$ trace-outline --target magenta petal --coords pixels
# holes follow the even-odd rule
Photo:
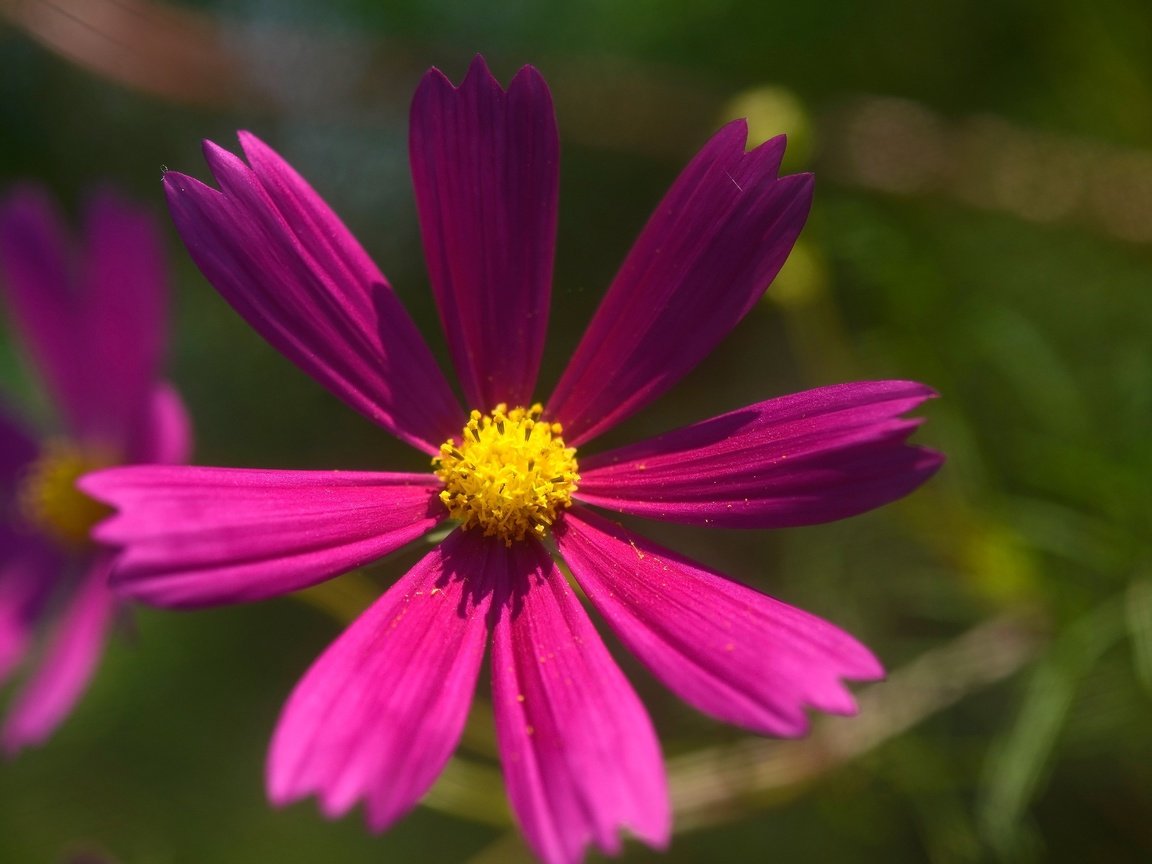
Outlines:
[[[89,567],[60,617],[55,621],[44,654],[25,688],[19,693],[0,733],[0,745],[10,754],[45,740],[70,712],[88,684],[101,654],[108,626],[116,601],[107,584],[111,555],[103,552]]]
[[[430,787],[459,741],[473,693],[488,631],[486,613],[491,602],[493,578],[503,575],[493,553],[503,548],[472,533],[457,531],[430,553],[366,611],[322,655],[296,687],[281,716],[268,757],[268,787],[271,800],[279,806],[314,793],[319,796],[326,815],[340,816],[363,798],[368,821],[373,830],[382,830],[410,809]]]
[[[141,415],[160,355],[165,284],[163,252],[154,221],[144,212],[107,191],[95,196],[86,213],[83,255],[77,255],[52,201],[40,190],[28,186],[14,193],[0,208],[0,282],[6,286],[10,308],[30,354],[73,435],[119,448]]]
[[[0,508],[6,508],[8,495],[16,488],[21,475],[37,456],[38,448],[30,434],[0,406],[0,489],[5,490],[0,495]]]
[[[670,809],[660,749],[648,716],[547,552],[534,540],[511,546],[509,572],[517,580],[494,629],[493,696],[499,744],[510,801],[532,849],[548,864],[579,862],[589,842],[610,854],[620,850],[619,830],[625,828],[650,845],[664,847],[670,836]]]
[[[79,302],[70,265],[74,257],[68,233],[55,204],[45,192],[37,187],[22,186],[0,203],[0,281],[16,332],[24,344],[44,383],[73,431],[83,430],[93,415],[88,374],[91,364],[77,335],[80,317]]]
[[[752,307],[782,266],[806,219],[813,194],[811,175],[776,176],[784,149],[783,137],[773,139],[745,154],[746,125],[739,120],[722,128],[686,167],[648,221],[598,309],[548,405],[550,413],[565,426],[565,440],[575,446],[603,432],[660,396],[703,359]]]
[[[441,486],[432,475],[326,471],[285,471],[173,466],[138,466],[109,469],[84,476],[78,484],[85,492],[119,510],[94,529],[93,536],[101,542],[126,547],[117,561],[112,583],[120,593],[159,606],[188,607],[262,599],[297,590],[381,558],[428,531],[445,516],[436,494]]]
[[[546,84],[534,67],[523,67],[504,92],[478,55],[458,89],[437,69],[425,75],[413,99],[410,130],[410,160],[430,279],[463,388],[471,406],[488,411],[501,401],[513,406],[530,404],[545,339],[555,243],[558,178],[558,137],[551,97]]]
[[[17,608],[8,604],[0,591],[0,685],[4,684],[17,666],[23,661],[30,643],[31,629],[28,622]]]
[[[71,335],[84,346],[83,366],[88,372],[92,399],[98,400],[98,415],[93,418],[84,436],[128,447],[132,433],[145,422],[165,343],[167,286],[165,253],[156,222],[150,215],[106,190],[91,199],[85,212],[83,270],[81,278],[82,314],[78,332]]]
[[[164,179],[169,205],[178,230],[195,262],[210,282],[265,339],[348,404],[410,444],[431,454],[463,425],[464,416],[431,353],[389,285],[348,230],[316,194],[280,157],[255,137],[242,132],[241,140],[252,167],[212,144],[205,144],[205,155],[222,190],[218,192],[189,177],[170,171]]]
[[[46,602],[57,584],[63,562],[58,551],[40,538],[0,522],[0,685],[4,682],[25,656],[31,637],[41,618]]]
[[[138,434],[138,440],[132,448],[133,461],[161,464],[186,464],[190,459],[192,447],[192,435],[191,422],[186,408],[178,392],[168,382],[154,386],[149,403],[146,418]]]
[[[802,734],[808,729],[807,707],[835,714],[855,714],[855,701],[840,679],[873,680],[884,674],[872,653],[848,634],[821,619],[724,578],[580,507],[567,511],[554,530],[559,549],[581,587],[630,651],[640,658],[664,684],[689,704],[722,720],[762,733],[788,737]]]
[[[584,502],[662,520],[747,528],[774,528],[826,522],[855,515],[903,497],[924,482],[943,463],[941,454],[904,443],[920,421],[900,417],[936,394],[914,381],[877,381],[830,386],[767,401],[638,443],[581,460],[581,482],[577,498]]]

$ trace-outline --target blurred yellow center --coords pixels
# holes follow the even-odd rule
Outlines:
[[[446,487],[439,495],[453,518],[460,520],[465,530],[481,526],[485,536],[498,536],[508,545],[529,535],[543,537],[559,511],[570,506],[580,478],[574,448],[566,447],[561,436],[561,424],[540,421],[544,408],[539,404],[510,410],[501,403],[488,416],[474,410],[458,441],[451,439],[443,444],[432,466]]]
[[[54,540],[69,545],[81,545],[87,542],[93,525],[112,512],[110,508],[92,499],[77,489],[75,483],[81,475],[105,466],[110,462],[65,441],[53,439],[45,444],[40,455],[25,475],[18,494],[20,510],[24,517]]]

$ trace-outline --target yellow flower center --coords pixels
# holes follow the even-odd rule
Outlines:
[[[76,480],[84,474],[110,464],[110,460],[62,440],[51,440],[45,444],[40,455],[24,476],[18,495],[20,511],[27,520],[53,539],[67,545],[82,545],[88,542],[90,529],[93,525],[112,512],[111,508],[92,499],[76,488]]]
[[[501,403],[488,416],[474,410],[458,441],[453,438],[443,444],[432,466],[446,487],[439,495],[453,518],[460,520],[464,529],[482,527],[484,535],[502,538],[507,546],[530,535],[541,538],[554,522],[557,512],[570,506],[579,480],[575,448],[566,447],[561,436],[561,424],[540,421],[544,408],[539,404],[510,410]]]

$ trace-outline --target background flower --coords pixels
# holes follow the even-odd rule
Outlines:
[[[75,488],[75,480],[86,471],[122,462],[180,462],[189,456],[189,427],[177,394],[159,378],[164,336],[166,277],[162,247],[154,221],[141,210],[107,190],[93,197],[85,211],[83,236],[74,243],[47,193],[26,185],[0,199],[0,285],[9,313],[10,329],[19,336],[39,376],[47,402],[54,408],[54,430],[37,439],[5,409],[0,415],[0,590],[0,684],[23,663],[27,676],[5,719],[0,742],[9,753],[47,738],[68,714],[92,677],[117,605],[107,583],[112,554],[92,544],[87,532],[107,511]]]

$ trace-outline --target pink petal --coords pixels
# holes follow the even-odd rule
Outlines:
[[[4,683],[15,668],[25,657],[32,635],[40,620],[47,601],[57,584],[63,563],[57,550],[39,537],[11,525],[0,522],[0,684]]]
[[[146,418],[137,435],[138,441],[132,446],[133,461],[162,464],[183,464],[189,461],[192,448],[192,435],[191,422],[184,404],[178,392],[168,382],[154,386]]]
[[[610,854],[620,850],[619,829],[625,828],[650,845],[664,847],[670,834],[670,809],[660,748],[645,710],[606,649],[572,591],[543,548],[534,541],[519,543],[510,548],[510,573],[518,575],[510,597],[506,598],[494,631],[493,694],[499,745],[509,794],[515,812],[532,849],[549,864],[580,861],[589,842]]]
[[[104,552],[89,566],[60,617],[55,621],[44,654],[25,688],[19,693],[0,733],[0,743],[7,754],[14,754],[24,747],[40,743],[48,737],[71,711],[88,684],[103,650],[105,635],[116,602],[106,583],[112,556]]]
[[[374,830],[382,830],[410,809],[431,786],[460,739],[484,650],[493,580],[505,576],[500,546],[472,533],[454,532],[365,612],[322,655],[296,687],[281,716],[272,742],[268,764],[268,794],[278,806],[316,793],[327,816],[338,817],[363,798],[368,822]]]
[[[73,435],[117,447],[123,446],[128,433],[140,420],[156,369],[163,340],[162,324],[165,290],[163,252],[154,221],[149,215],[106,190],[92,199],[86,212],[83,254],[78,254],[51,199],[37,187],[23,187],[0,206],[0,281],[6,285],[11,312],[34,361]]]
[[[0,593],[0,685],[4,684],[16,668],[23,660],[28,650],[32,632],[30,624],[17,608],[7,603],[5,598]]]
[[[686,702],[716,718],[762,733],[788,737],[804,734],[809,726],[805,708],[837,714],[855,714],[855,701],[840,679],[875,680],[884,674],[871,652],[849,635],[821,619],[735,583],[582,508],[572,508],[554,530],[560,552],[597,610],[608,620],[626,647],[641,659],[661,681]]]
[[[164,249],[155,218],[105,189],[91,199],[85,211],[83,269],[81,278],[82,316],[80,331],[71,335],[82,343],[84,355],[79,360],[88,371],[91,398],[98,401],[98,413],[85,431],[85,437],[126,447],[133,432],[146,421],[166,339],[167,271]]]
[[[930,477],[943,461],[939,453],[904,443],[920,421],[900,416],[936,394],[915,382],[881,381],[830,386],[771,400],[659,436],[648,441],[581,459],[580,501],[661,520],[749,528],[774,528],[832,521],[865,512],[906,495]]]
[[[414,185],[430,278],[455,363],[470,405],[487,411],[502,401],[514,406],[530,405],[546,332],[555,241],[558,180],[558,139],[552,102],[546,83],[533,67],[523,67],[504,92],[478,55],[458,89],[435,68],[424,77],[415,95],[411,109],[410,154]]]
[[[101,542],[126,547],[117,562],[112,582],[121,594],[160,606],[187,607],[262,599],[297,590],[377,560],[427,532],[445,516],[436,494],[441,486],[432,475],[326,471],[284,471],[174,466],[138,466],[110,469],[87,475],[78,482],[82,490],[119,511],[94,529],[93,536]]]
[[[14,330],[24,344],[43,381],[73,432],[83,429],[94,414],[89,386],[90,358],[84,358],[84,348],[77,336],[81,314],[72,269],[74,254],[69,234],[55,203],[41,187],[28,185],[19,187],[0,203],[0,287],[4,292]]]
[[[344,401],[403,440],[429,453],[463,427],[464,416],[424,341],[387,282],[343,224],[305,182],[277,154],[253,136],[241,132],[241,142],[252,167],[211,143],[205,143],[205,156],[221,188],[221,193],[179,173],[169,172],[163,178],[170,208],[186,247],[207,279],[266,340]]]
[[[0,484],[4,497],[0,498],[0,507],[8,506],[7,497],[16,487],[21,476],[37,456],[38,448],[32,437],[15,418],[11,416],[0,405]]]
[[[722,128],[682,172],[646,224],[592,320],[548,405],[551,414],[564,425],[566,441],[575,446],[602,433],[666,392],[714,348],[757,301],[783,264],[805,221],[812,199],[811,175],[776,176],[784,149],[784,137],[773,139],[745,154],[746,124],[738,120]]]

